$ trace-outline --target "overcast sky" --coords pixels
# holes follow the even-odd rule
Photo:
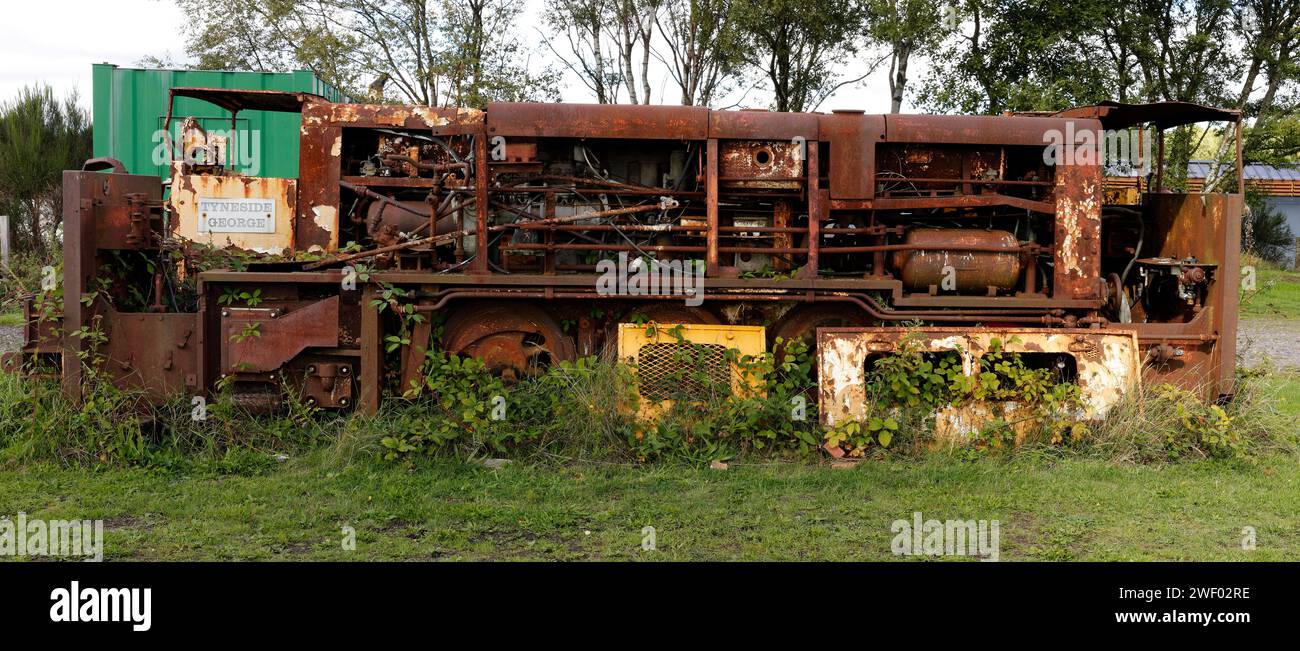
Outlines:
[[[82,104],[89,108],[92,94],[91,65],[106,62],[126,67],[133,66],[144,56],[171,53],[176,59],[183,56],[183,40],[180,33],[181,15],[174,3],[164,0],[116,0],[95,2],[87,0],[21,0],[6,3],[0,23],[0,98],[9,99],[24,85],[45,80],[60,94],[75,88],[80,92]]]
[[[90,107],[92,92],[91,65],[104,61],[124,67],[135,67],[142,57],[150,55],[180,61],[186,60],[181,29],[183,17],[172,0],[20,0],[5,3],[5,12],[0,21],[0,100],[8,100],[23,86],[39,81],[48,82],[60,95],[76,88],[83,106]],[[870,76],[862,86],[842,88],[818,109],[824,111],[839,108],[856,108],[874,112],[888,112],[889,105],[887,63]],[[571,81],[563,92],[565,102],[589,102],[594,100],[577,81]],[[676,98],[674,87],[661,73],[652,85],[657,101],[666,90],[668,98]],[[542,0],[524,0],[530,5],[525,25],[541,24],[536,16]],[[769,98],[763,93],[752,93],[744,99],[744,106],[765,106]],[[911,72],[914,80],[919,80],[925,69],[914,61]],[[521,33],[532,28],[521,26]]]

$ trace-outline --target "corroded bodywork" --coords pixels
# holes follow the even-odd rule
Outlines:
[[[1213,397],[1232,393],[1242,195],[1188,195],[1162,188],[1162,161],[1156,161],[1154,191],[1122,205],[1106,202],[1101,132],[1148,126],[1158,132],[1195,121],[1241,123],[1238,113],[1185,104],[1098,105],[1048,115],[954,116],[777,113],[685,107],[491,103],[482,110],[336,103],[305,93],[177,88],[171,94],[208,101],[229,111],[301,112],[299,178],[248,177],[221,156],[236,145],[196,136],[179,145],[169,187],[101,160],[65,174],[65,258],[61,328],[29,327],[25,349],[9,365],[48,369],[60,365],[66,391],[76,395],[91,341],[54,334],[109,325],[103,365],[114,375],[159,395],[207,393],[220,381],[248,404],[273,407],[284,384],[295,386],[321,407],[376,409],[382,396],[415,389],[427,348],[483,357],[502,378],[518,379],[579,355],[614,354],[622,322],[764,327],[769,341],[800,339],[821,350],[822,415],[827,423],[854,416],[862,347],[885,346],[905,324],[922,324],[974,346],[1013,331],[1023,342],[1076,359],[1080,381],[1096,414],[1136,381],[1175,383]],[[273,219],[221,220],[218,232],[199,228],[205,198],[227,212],[275,206]],[[635,265],[669,270],[666,284],[610,282],[610,274],[635,275]],[[238,264],[212,262],[212,250],[238,256]]]
[[[977,375],[981,370],[980,358],[991,349],[1026,359],[1031,356],[1059,368],[1080,387],[1080,413],[1071,416],[1092,420],[1100,419],[1140,382],[1142,363],[1136,331],[1123,330],[995,328],[967,329],[935,328],[825,328],[818,331],[819,402],[823,424],[830,426],[860,418],[868,410],[867,371],[871,357],[896,352],[904,345],[904,338],[914,338],[913,350],[928,352],[954,352],[959,356],[963,375]],[[1012,424],[1030,419],[1016,413],[1023,407],[1016,402],[976,402],[939,408],[936,412],[936,439],[954,443],[964,442],[991,420],[999,419]]]

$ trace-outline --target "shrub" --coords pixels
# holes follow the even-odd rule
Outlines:
[[[1079,392],[1076,384],[1058,381],[1051,369],[1028,367],[1018,355],[1004,352],[1001,340],[992,339],[990,349],[977,358],[979,366],[969,375],[963,370],[962,351],[927,352],[918,333],[903,336],[893,354],[881,357],[866,378],[866,416],[859,422],[845,422],[825,433],[827,448],[851,457],[860,457],[889,448],[915,452],[932,440],[937,415],[948,405],[958,409],[975,403],[1015,401],[1025,415],[1024,422],[1010,423],[995,417],[972,435],[968,448],[976,452],[1010,449],[1023,440],[1061,445],[1079,442],[1081,437]]]
[[[1295,417],[1280,413],[1276,408],[1278,388],[1269,384],[1270,373],[1251,370],[1239,370],[1235,394],[1230,401],[1221,404],[1200,398],[1197,393],[1165,384],[1146,387],[1125,396],[1095,428],[1086,453],[1121,462],[1162,462],[1190,458],[1236,458],[1247,457],[1269,448],[1294,450],[1297,436]]]
[[[1199,458],[1242,458],[1269,449],[1297,449],[1295,418],[1276,409],[1278,386],[1266,371],[1241,371],[1234,399],[1224,404],[1202,401],[1196,393],[1165,386],[1146,387],[1125,397],[1100,424],[1078,421],[1078,388],[1058,382],[1047,369],[1029,368],[997,346],[984,354],[975,375],[963,375],[958,354],[928,354],[907,337],[896,354],[879,360],[868,377],[868,411],[863,419],[825,431],[818,425],[809,352],[803,342],[778,342],[782,355],[729,356],[744,381],[736,385],[710,377],[700,347],[683,344],[671,386],[679,387],[653,418],[641,421],[632,368],[591,358],[555,365],[544,373],[507,387],[478,361],[433,349],[426,355],[420,395],[386,400],[378,415],[340,414],[311,407],[287,387],[282,390],[283,409],[272,415],[254,415],[241,408],[224,385],[205,404],[183,396],[149,408],[138,392],[120,389],[94,372],[94,345],[87,359],[83,402],[66,401],[57,382],[0,375],[0,464],[52,463],[79,466],[106,464],[185,470],[209,468],[219,472],[255,472],[274,465],[276,458],[323,448],[338,463],[374,458],[407,463],[424,456],[449,455],[469,459],[498,454],[543,460],[633,462],[680,461],[695,463],[735,459],[810,457],[822,446],[852,458],[928,451],[938,411],[983,400],[1014,400],[1028,408],[1031,424],[991,420],[958,451],[961,456],[1029,450],[1103,457],[1120,462],[1161,462]]]

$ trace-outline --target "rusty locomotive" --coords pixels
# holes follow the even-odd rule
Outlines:
[[[817,348],[822,421],[830,425],[862,410],[861,379],[873,356],[889,353],[905,332],[921,332],[933,348],[976,356],[995,337],[1018,342],[1017,355],[1062,369],[1099,413],[1139,382],[1171,382],[1213,397],[1233,392],[1241,194],[1174,194],[1163,187],[1164,132],[1195,122],[1224,122],[1240,143],[1240,114],[1191,104],[1097,105],[1048,114],[985,116],[869,115],[859,111],[805,114],[689,107],[495,103],[482,110],[332,103],[313,94],[176,87],[171,96],[201,99],[238,114],[247,110],[301,112],[299,178],[248,178],[228,163],[236,144],[167,114],[166,133],[180,123],[170,180],[128,174],[113,160],[94,160],[64,176],[64,300],[59,324],[30,318],[24,350],[8,362],[60,374],[67,393],[80,391],[86,347],[99,346],[104,370],[119,383],[153,395],[204,394],[222,380],[248,406],[274,406],[286,380],[321,408],[376,410],[383,394],[410,385],[437,326],[447,351],[479,357],[505,377],[523,377],[559,361],[614,349],[622,324],[632,320],[729,328],[763,326],[768,340],[801,338]],[[1153,171],[1126,200],[1106,188],[1101,134],[1148,128],[1160,148]],[[686,297],[671,284],[637,292],[601,290],[601,270],[620,257],[668,269],[702,269],[698,290]],[[249,254],[227,268],[198,267],[191,249],[200,246]],[[106,285],[100,271],[112,260],[130,267]],[[396,338],[402,313],[438,317],[419,320]],[[88,327],[104,332],[99,343],[67,335]],[[192,296],[179,297],[182,277],[193,285]]]

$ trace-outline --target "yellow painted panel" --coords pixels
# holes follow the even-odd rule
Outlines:
[[[741,354],[756,357],[766,352],[765,328],[758,326],[741,326],[690,324],[660,324],[654,323],[641,325],[624,323],[619,325],[618,348],[619,360],[636,366],[638,389],[641,402],[640,417],[649,419],[670,406],[672,402],[662,397],[667,392],[662,385],[667,377],[670,382],[676,366],[671,354],[674,348],[684,342],[707,347],[704,352],[706,368],[729,376],[732,392],[736,395],[754,395],[761,392],[762,378],[753,373],[743,374],[734,363],[726,362],[724,352],[733,348]]]

